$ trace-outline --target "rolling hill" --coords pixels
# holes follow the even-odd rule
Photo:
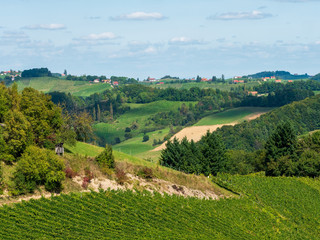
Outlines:
[[[95,93],[99,93],[111,88],[110,84],[100,83],[96,83],[92,84],[88,82],[81,81],[77,81],[65,80],[57,78],[49,77],[41,77],[37,78],[33,78],[23,79],[17,81],[19,91],[26,87],[31,87],[37,90],[41,91],[45,93],[57,91],[60,92],[70,93],[76,96],[82,96],[84,97],[89,96]]]

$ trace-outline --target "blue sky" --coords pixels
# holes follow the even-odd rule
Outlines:
[[[320,21],[320,0],[207,0],[121,0],[117,1],[97,0],[57,0],[53,1],[29,0],[11,0],[1,2],[0,27],[0,70],[17,69],[22,70],[37,67],[47,67],[53,72],[63,72],[65,68],[69,73],[77,75],[88,74],[125,76],[143,79],[149,76],[158,78],[167,75],[190,78],[198,75],[207,77],[224,75],[230,77],[270,70],[285,70],[295,73],[303,73],[315,74],[320,72],[320,33],[318,25]]]

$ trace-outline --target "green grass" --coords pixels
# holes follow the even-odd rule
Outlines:
[[[157,153],[153,154],[153,153],[149,151],[153,149],[157,146],[153,146],[154,139],[155,140],[163,140],[163,139],[169,132],[169,128],[165,128],[165,129],[155,131],[147,133],[148,137],[149,135],[149,140],[145,142],[142,142],[143,136],[142,132],[136,136],[121,143],[113,146],[113,149],[122,152],[132,155],[140,157],[146,159],[151,159],[155,161],[158,157],[160,153]]]
[[[26,87],[31,87],[37,90],[41,91],[45,93],[56,91],[61,92],[70,93],[76,96],[89,96],[95,93],[99,93],[111,88],[110,84],[100,83],[92,84],[88,82],[80,81],[74,81],[61,79],[57,78],[47,77],[42,77],[38,78],[24,79],[17,81],[18,86],[18,90],[21,91]]]
[[[156,113],[161,112],[173,110],[177,110],[183,103],[189,104],[191,102],[187,102],[171,101],[163,100],[145,104],[127,104],[130,106],[131,110],[125,113],[118,118],[112,123],[98,123],[93,126],[95,133],[98,137],[102,139],[102,141],[106,143],[110,143],[115,144],[114,138],[118,137],[122,140],[124,140],[125,128],[131,126],[133,122],[137,122],[140,127],[136,130],[132,131],[132,135],[136,135],[143,129],[148,128],[152,129],[152,125],[148,125],[147,119]]]
[[[316,95],[320,94],[320,91],[313,91],[315,95]]]
[[[47,199],[32,200],[0,208],[0,239],[12,239],[240,239],[318,239],[320,234],[320,196],[318,179],[278,178],[251,176],[239,176],[221,175],[216,180],[240,192],[242,197],[222,199],[218,201],[162,195],[156,193],[124,191],[114,191],[65,194]]]
[[[77,142],[75,146],[65,145],[66,150],[74,154],[77,154],[85,156],[94,157],[100,154],[104,149],[104,148],[90,144],[82,142]]]
[[[238,122],[244,121],[246,117],[251,114],[265,112],[271,111],[273,108],[252,107],[241,107],[239,108],[238,108],[227,110],[223,112],[213,114],[203,118],[193,126],[197,126],[214,125],[219,124],[225,124],[237,121]]]

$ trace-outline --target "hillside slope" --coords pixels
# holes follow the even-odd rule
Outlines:
[[[77,81],[65,80],[57,78],[49,77],[40,77],[38,78],[32,78],[22,79],[18,81],[17,80],[18,88],[20,91],[27,87],[31,87],[39,91],[46,93],[57,91],[57,92],[61,92],[70,93],[76,96],[85,96],[83,97],[89,96],[95,93],[101,93],[107,89],[111,89],[110,84],[100,83],[91,84],[91,83],[83,81]]]
[[[309,179],[287,178],[271,178],[255,176],[235,176],[226,175],[216,178],[218,182],[243,193],[241,198],[230,198],[217,201],[162,195],[156,193],[124,191],[106,191],[74,194],[28,201],[6,207],[0,208],[0,215],[2,219],[0,223],[0,239],[40,238],[45,239],[61,238],[65,239],[204,239],[318,239],[319,234],[320,204],[319,180]]]
[[[264,145],[266,140],[280,122],[287,121],[291,122],[296,131],[297,134],[301,134],[318,129],[320,129],[320,94],[300,101],[291,103],[271,111],[263,115],[259,118],[251,121],[238,124],[233,127],[229,126],[225,126],[216,131],[221,134],[226,144],[227,148],[232,149],[240,149],[252,151],[256,149],[261,149]]]

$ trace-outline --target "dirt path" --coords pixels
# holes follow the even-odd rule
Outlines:
[[[246,117],[234,122],[223,124],[212,125],[202,126],[196,126],[188,127],[183,129],[179,132],[174,135],[171,139],[172,140],[173,140],[175,136],[178,140],[182,140],[186,136],[189,141],[194,140],[195,142],[200,140],[203,135],[205,135],[208,130],[212,132],[223,126],[233,126],[244,120],[248,120],[249,121],[257,118],[266,113],[267,112],[259,112],[257,113],[253,113],[246,116]],[[156,148],[150,151],[159,151],[163,149],[165,149],[166,142]]]

